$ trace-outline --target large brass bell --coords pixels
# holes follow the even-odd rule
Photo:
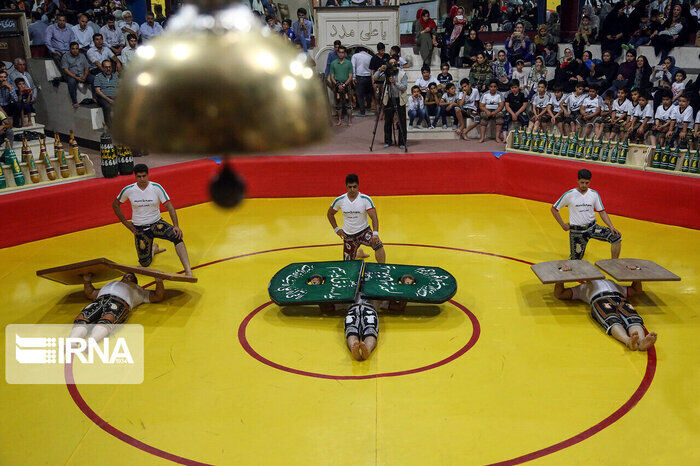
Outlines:
[[[219,154],[251,155],[303,145],[323,139],[329,131],[327,103],[320,81],[304,55],[259,22],[246,7],[239,5],[205,15],[193,5],[186,5],[170,20],[166,32],[142,45],[121,76],[114,109],[114,137],[125,144],[152,152],[198,154],[204,157]]]

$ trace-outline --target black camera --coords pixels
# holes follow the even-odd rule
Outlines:
[[[399,69],[397,65],[387,64],[386,67],[385,73],[387,77],[392,77],[397,75],[399,71]]]

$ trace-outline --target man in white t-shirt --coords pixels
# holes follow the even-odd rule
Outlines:
[[[570,241],[570,260],[582,260],[588,242],[591,238],[611,243],[611,258],[619,258],[621,247],[621,234],[613,225],[603,206],[600,196],[597,192],[589,188],[592,173],[586,168],[578,171],[578,187],[563,194],[551,208],[551,212],[564,231],[569,231]],[[560,214],[560,209],[566,205],[569,209],[569,222],[565,223]],[[610,228],[602,227],[596,223],[595,212],[598,212],[602,220]]]
[[[112,204],[115,213],[121,222],[134,234],[136,247],[140,265],[146,267],[150,265],[154,255],[163,251],[153,242],[154,238],[166,239],[173,243],[187,276],[192,276],[187,250],[183,240],[183,233],[180,228],[176,211],[163,187],[159,183],[149,182],[148,173],[148,167],[144,164],[138,164],[133,167],[136,182],[123,188]],[[129,200],[132,207],[132,222],[127,221],[121,209],[121,204]],[[161,218],[160,209],[160,203],[167,208],[174,225],[170,225]]]
[[[555,284],[554,293],[555,297],[562,300],[579,300],[591,305],[591,316],[605,329],[606,333],[623,343],[631,350],[645,351],[657,341],[657,333],[651,332],[645,336],[643,319],[626,299],[642,293],[642,286],[640,281],[633,281],[631,286],[622,286],[610,280],[605,279],[590,281],[572,288],[565,288],[562,282]],[[561,270],[572,270],[567,266],[563,266]]]
[[[386,258],[384,248],[379,236],[379,223],[376,209],[370,197],[359,192],[359,177],[355,174],[348,174],[345,181],[347,193],[336,198],[332,203],[327,212],[327,217],[336,234],[344,240],[344,260],[352,260],[369,257],[360,249],[360,245],[371,246],[375,253],[375,257],[378,263],[386,263]],[[343,228],[338,227],[335,216],[339,210],[343,212]],[[373,229],[370,228],[367,216],[372,220]]]
[[[136,276],[132,273],[127,273],[118,281],[110,281],[100,289],[96,289],[92,284],[92,274],[83,275],[85,296],[92,302],[84,308],[74,321],[74,326],[70,334],[70,338],[86,338],[89,330],[88,324],[95,325],[92,329],[90,336],[98,342],[111,333],[114,325],[121,324],[125,322],[131,310],[143,303],[155,303],[161,301],[164,297],[164,285],[162,279],[155,278],[156,286],[155,291],[149,291],[139,286]]]

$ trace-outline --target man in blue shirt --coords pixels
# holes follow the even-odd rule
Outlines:
[[[330,51],[328,56],[327,61],[325,72],[325,76],[329,76],[331,63],[336,59],[338,59],[338,53],[337,55],[338,50],[341,45],[341,41],[339,40],[335,40],[333,50]]]
[[[299,8],[297,11],[298,21],[294,25],[294,32],[297,36],[297,40],[302,46],[303,51],[306,53],[309,47],[313,30],[312,24],[310,20],[306,19],[307,11],[303,8]]]
[[[56,19],[56,23],[49,26],[46,31],[45,41],[51,55],[51,56],[59,70],[61,65],[61,58],[64,53],[68,53],[70,49],[70,43],[77,41],[72,28],[66,26],[66,16],[62,14],[59,14]]]
[[[48,17],[44,16],[38,11],[33,11],[31,15],[33,20],[33,21],[27,28],[29,34],[30,40],[30,45],[44,45],[45,41],[46,31],[48,27]]]

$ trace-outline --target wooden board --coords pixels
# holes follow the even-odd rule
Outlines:
[[[116,263],[106,258],[99,258],[36,271],[37,276],[53,281],[67,285],[82,285],[84,282],[82,276],[88,273],[94,274],[91,281],[96,283],[113,280],[120,277],[125,273],[133,273],[168,280],[196,283],[198,278],[192,277],[187,277],[183,275],[170,273],[150,268],[128,266]]]
[[[557,261],[552,261],[544,262],[532,265],[531,268],[543,284],[548,284],[581,281],[588,281],[598,279],[603,279],[606,277],[588,261],[580,260],[561,260]],[[570,267],[571,271],[562,271],[561,268],[566,265]]]
[[[596,261],[595,265],[619,281],[679,281],[682,279],[663,267],[649,260],[635,259],[609,259]]]

